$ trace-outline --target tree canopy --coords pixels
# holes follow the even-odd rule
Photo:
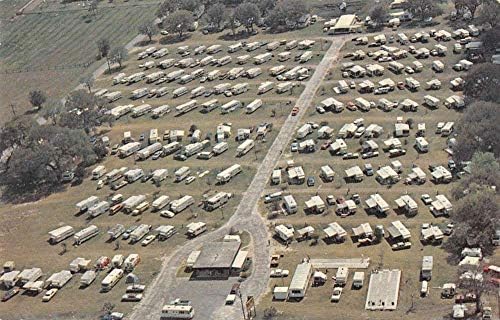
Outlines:
[[[34,90],[29,93],[29,100],[33,107],[37,108],[41,108],[44,103],[46,102],[47,98],[44,92],[40,90]]]
[[[139,30],[140,34],[146,35],[148,37],[149,41],[152,41],[152,37],[157,34],[158,34],[159,31],[157,25],[153,22],[145,22],[138,27],[138,32]]]
[[[404,3],[403,8],[409,12],[413,14],[414,17],[420,20],[424,20],[425,18],[434,17],[438,16],[438,15],[442,14],[442,10],[439,6],[438,2],[434,0],[409,0]]]
[[[183,34],[192,26],[194,22],[193,15],[190,11],[184,10],[178,10],[168,16],[168,19],[163,20],[163,25],[168,32],[174,33],[178,33],[179,37],[182,38]]]
[[[481,64],[474,65],[464,78],[465,82],[464,89],[464,93],[466,97],[486,101],[490,101],[498,103],[500,102],[500,92],[498,89],[500,86],[500,66],[492,63],[479,63]]]
[[[236,19],[243,25],[244,25],[248,32],[253,31],[253,25],[257,23],[260,19],[260,11],[256,4],[252,3],[246,3],[246,2],[237,6],[234,12]]]

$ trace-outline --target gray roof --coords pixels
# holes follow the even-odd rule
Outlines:
[[[201,250],[201,252],[192,269],[220,268],[231,268],[233,262],[239,250],[240,246],[240,242],[214,242],[205,244]]]

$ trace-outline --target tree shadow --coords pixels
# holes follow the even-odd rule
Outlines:
[[[145,40],[140,41],[135,44],[136,47],[144,47],[155,43],[157,42],[154,40],[149,41],[151,40],[147,39]]]
[[[180,43],[191,38],[191,34],[187,33],[180,37],[177,34],[173,35],[173,34],[162,37],[158,42],[163,45]]]
[[[14,204],[20,204],[29,202],[33,202],[37,201],[54,193],[60,192],[66,190],[65,185],[61,185],[51,186],[44,186],[39,189],[29,192],[24,191],[20,191],[16,189],[6,188],[3,189],[0,198],[2,202]]]
[[[233,35],[233,33],[231,32],[225,33],[216,38],[219,40],[228,41],[236,41],[241,40],[248,39],[253,36],[254,36],[254,34],[246,32],[246,30],[240,30]]]

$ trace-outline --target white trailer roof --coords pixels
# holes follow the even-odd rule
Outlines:
[[[399,293],[399,289],[401,277],[401,270],[395,270],[380,270],[371,274],[365,307],[366,310],[394,310],[397,308]]]

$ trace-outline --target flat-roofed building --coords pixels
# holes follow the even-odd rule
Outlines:
[[[366,310],[370,310],[389,311],[396,310],[398,303],[401,274],[401,270],[389,270],[385,269],[372,272],[370,279],[365,307]]]
[[[240,249],[241,243],[236,241],[232,241],[228,242],[214,242],[208,243],[203,246],[199,255],[194,263],[192,268],[194,272],[193,277],[200,279],[227,279],[231,274],[232,268]]]

